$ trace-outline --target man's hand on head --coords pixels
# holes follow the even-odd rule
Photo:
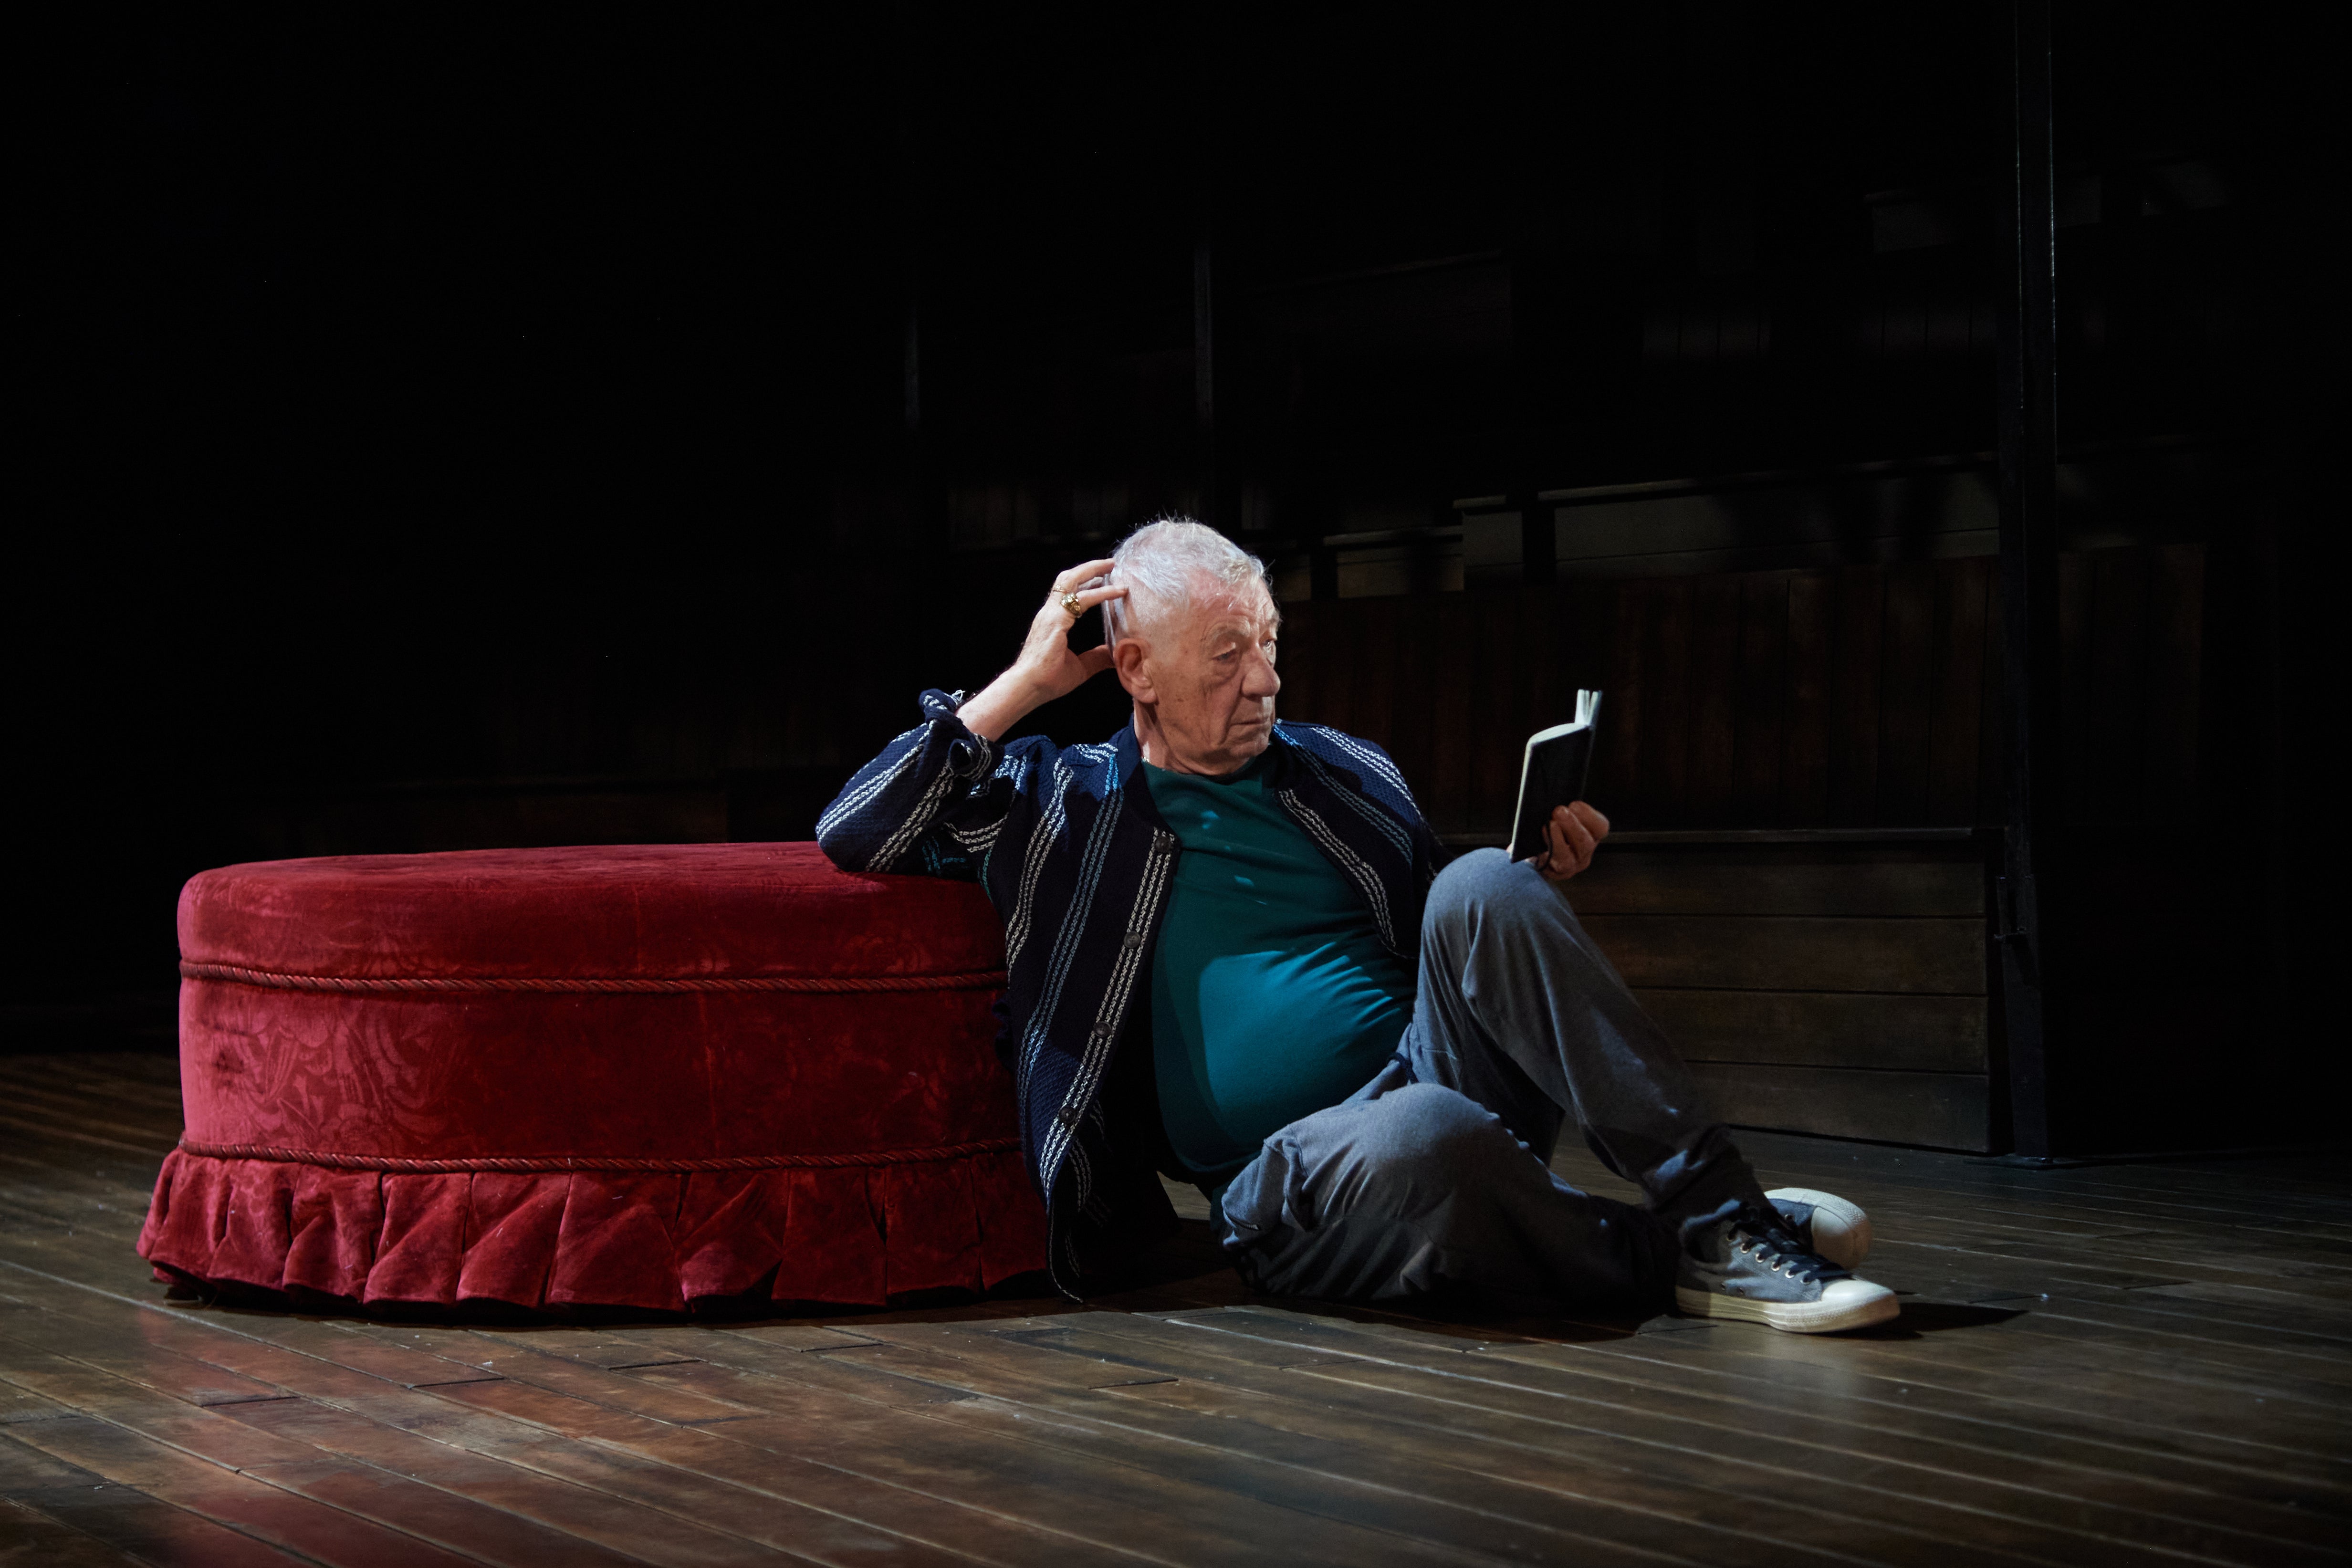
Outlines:
[[[1021,650],[1008,674],[1017,676],[1039,694],[1040,702],[1063,697],[1092,677],[1110,668],[1110,650],[1107,644],[1081,651],[1070,647],[1067,637],[1086,613],[1107,601],[1126,596],[1128,589],[1099,584],[1113,568],[1113,561],[1103,559],[1083,563],[1061,573],[1033,620]]]
[[[1580,801],[1556,808],[1545,826],[1546,853],[1535,858],[1536,868],[1549,880],[1561,883],[1587,868],[1597,847],[1609,836],[1610,826],[1607,817],[1585,803]]]
[[[1068,635],[1085,613],[1109,600],[1127,596],[1127,588],[1099,585],[1115,563],[1108,558],[1083,563],[1061,573],[1034,619],[1013,664],[958,710],[967,728],[991,741],[997,740],[1034,709],[1064,695],[1111,667],[1110,648],[1104,645],[1080,651],[1068,647]]]

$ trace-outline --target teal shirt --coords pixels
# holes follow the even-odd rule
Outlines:
[[[1152,802],[1181,843],[1175,875],[1155,950],[1152,980],[1153,1052],[1161,1118],[1171,1145],[1187,1173],[1214,1196],[1256,1153],[1264,1138],[1295,1120],[1340,1102],[1368,1081],[1393,1051],[1410,1015],[1415,980],[1408,963],[1385,948],[1361,895],[1321,853],[1264,785],[1265,758],[1223,780],[1145,767]]]

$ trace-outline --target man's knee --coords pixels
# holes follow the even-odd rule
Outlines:
[[[1458,1091],[1434,1084],[1414,1082],[1364,1101],[1353,1101],[1303,1120],[1276,1133],[1223,1195],[1223,1213],[1232,1236],[1228,1247],[1246,1246],[1281,1231],[1312,1232],[1342,1216],[1373,1215],[1406,1219],[1460,1201],[1475,1202],[1512,1173],[1512,1163],[1536,1159],[1493,1112]]]
[[[1368,1169],[1397,1173],[1423,1171],[1459,1175],[1498,1159],[1532,1157],[1492,1110],[1456,1090],[1435,1084],[1414,1083],[1384,1095],[1366,1108],[1373,1112],[1361,1133],[1360,1153]]]
[[[1562,890],[1541,876],[1532,861],[1510,862],[1502,849],[1484,848],[1464,855],[1445,867],[1432,884],[1424,911],[1424,937],[1436,936],[1444,931],[1464,931],[1496,921],[1530,921],[1554,924],[1570,916]]]

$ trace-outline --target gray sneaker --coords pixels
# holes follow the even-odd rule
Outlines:
[[[1802,1247],[1843,1270],[1856,1268],[1869,1253],[1873,1235],[1868,1215],[1859,1205],[1833,1194],[1812,1189],[1790,1187],[1769,1190],[1766,1194]]]
[[[1854,1277],[1807,1246],[1804,1235],[1815,1236],[1815,1245],[1836,1245],[1830,1235],[1831,1205],[1816,1201],[1830,1194],[1807,1193],[1804,1232],[1797,1229],[1777,1202],[1772,1211],[1748,1209],[1696,1237],[1677,1260],[1676,1309],[1693,1316],[1755,1321],[1786,1331],[1818,1333],[1843,1331],[1885,1321],[1899,1315],[1899,1303],[1891,1289]],[[1851,1240],[1854,1231],[1840,1214],[1837,1239]],[[1857,1217],[1862,1211],[1839,1200],[1831,1200]],[[1861,1229],[1862,1245],[1867,1248],[1866,1218]]]

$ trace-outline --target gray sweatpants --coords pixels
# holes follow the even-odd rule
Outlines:
[[[1577,1302],[1648,1303],[1669,1289],[1678,1235],[1760,1198],[1752,1172],[1702,1107],[1683,1063],[1578,921],[1562,889],[1491,848],[1456,859],[1434,880],[1425,910],[1415,1012],[1392,1062],[1351,1099],[1278,1130],[1223,1194],[1223,1239],[1246,1281],[1270,1293],[1338,1299],[1394,1299],[1464,1286]],[[1570,1114],[1601,1160],[1644,1190],[1644,1208],[1581,1192],[1550,1173],[1548,1161]]]

